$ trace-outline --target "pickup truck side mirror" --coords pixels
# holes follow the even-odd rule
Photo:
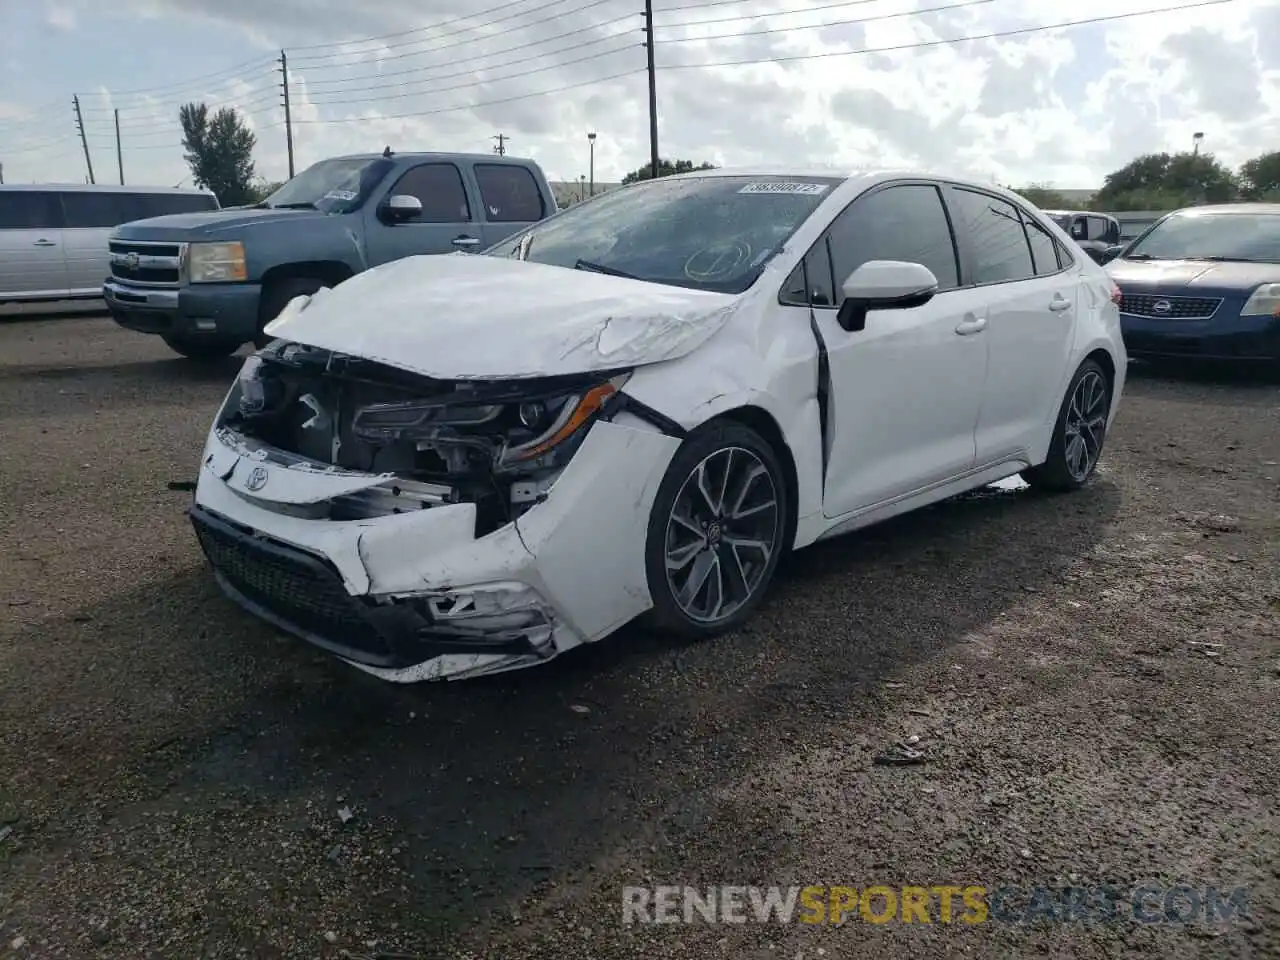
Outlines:
[[[423,209],[421,201],[416,196],[406,195],[393,195],[385,202],[380,211],[381,217],[385,222],[392,223],[401,222],[412,219],[421,215]]]
[[[1106,247],[1102,252],[1099,262],[1103,264],[1107,263],[1115,259],[1125,249],[1125,244],[1114,244]]]

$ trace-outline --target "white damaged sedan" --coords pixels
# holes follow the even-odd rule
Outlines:
[[[223,591],[258,616],[384,679],[403,682],[472,676],[532,665],[608,635],[644,613],[660,628],[698,638],[733,628],[753,613],[785,552],[1019,473],[1033,486],[1064,491],[1084,486],[1094,472],[1123,388],[1126,364],[1113,282],[1057,226],[1011,192],[954,178],[886,172],[714,170],[642,182],[567,209],[478,255],[421,256],[395,261],[291,304],[266,330],[276,340],[247,360],[210,431],[190,516]]]

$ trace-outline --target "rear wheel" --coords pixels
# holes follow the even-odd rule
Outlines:
[[[263,329],[283,311],[290,301],[299,296],[312,295],[321,289],[327,288],[331,285],[318,278],[312,277],[291,277],[273,281],[264,291],[260,302],[258,332],[254,340],[255,346],[261,348],[273,339],[263,333]]]
[[[1102,452],[1111,404],[1111,381],[1101,365],[1090,359],[1082,364],[1071,381],[1061,407],[1045,463],[1022,472],[1023,477],[1031,487],[1052,491],[1070,491],[1083,487],[1093,475]]]
[[[676,453],[661,484],[651,512],[646,541],[647,580],[654,605],[649,617],[653,625],[691,639],[707,638],[739,626],[754,611],[771,581],[784,548],[784,531],[788,530],[786,476],[773,449],[759,434],[744,425],[728,420],[710,424],[690,436]]]
[[[171,335],[162,335],[162,339],[171,349],[185,357],[200,361],[215,360],[229,356],[241,346],[241,341],[211,338],[194,339]]]

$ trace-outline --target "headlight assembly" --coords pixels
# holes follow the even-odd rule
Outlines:
[[[1280,283],[1268,283],[1260,286],[1255,290],[1241,310],[1241,316],[1280,316]]]
[[[459,401],[455,393],[448,398],[371,404],[354,412],[352,432],[366,442],[381,444],[402,440],[417,440],[420,449],[428,447],[461,446],[489,451],[495,471],[519,471],[554,465],[558,455],[568,450],[593,418],[623,386],[628,374],[602,382],[552,393],[533,393],[520,397],[518,388],[510,388],[502,398],[478,396],[475,401]]]
[[[187,254],[188,279],[193,283],[239,282],[247,280],[247,271],[244,248],[240,241],[211,243],[207,242],[196,242],[189,245]]]

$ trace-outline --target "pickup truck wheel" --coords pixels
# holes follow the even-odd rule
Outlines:
[[[183,356],[198,361],[209,361],[229,356],[240,347],[242,341],[219,339],[188,339],[171,335],[161,335],[164,342],[173,350]]]
[[[261,348],[273,339],[263,333],[263,329],[283,311],[290,301],[299,296],[311,295],[319,290],[329,288],[329,284],[317,278],[304,277],[282,279],[271,283],[263,293],[260,303],[258,333],[254,340],[255,346]]]

